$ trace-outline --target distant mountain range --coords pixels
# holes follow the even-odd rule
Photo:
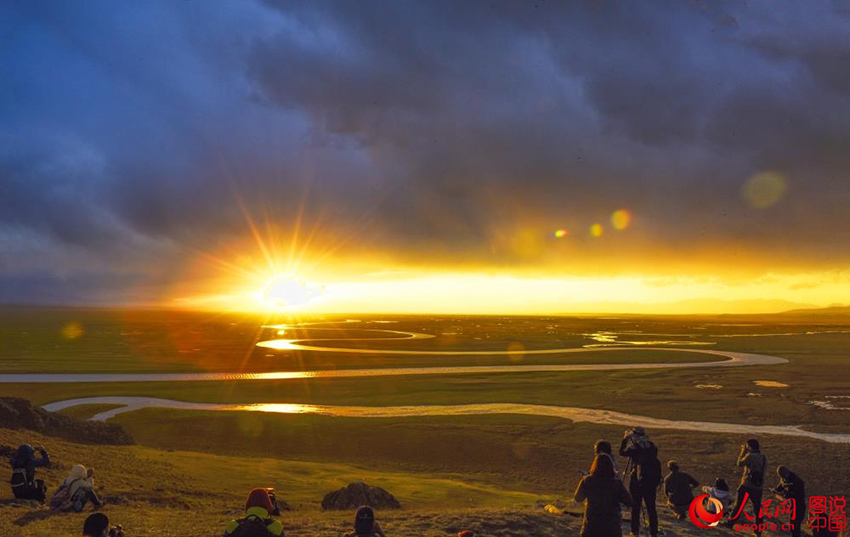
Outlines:
[[[800,319],[815,319],[823,320],[831,318],[850,321],[850,305],[837,304],[822,308],[812,304],[799,303],[778,299],[728,300],[712,299],[689,299],[687,300],[653,304],[630,302],[614,302],[578,303],[573,306],[571,314],[656,315],[732,315],[736,316],[753,315],[777,317],[783,320]]]

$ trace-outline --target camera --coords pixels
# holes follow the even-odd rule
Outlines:
[[[273,506],[273,511],[269,514],[272,516],[280,516],[280,509],[276,499],[275,488],[266,488],[266,490]],[[116,537],[124,537],[122,535]]]
[[[108,537],[125,537],[125,535],[123,531],[123,527],[120,525],[116,525],[109,529],[107,536]]]

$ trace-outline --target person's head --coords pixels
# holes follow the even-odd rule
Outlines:
[[[98,512],[88,516],[84,523],[83,530],[83,536],[90,537],[106,537],[109,526],[109,519],[105,514]]]
[[[714,483],[714,488],[718,490],[729,492],[729,487],[725,479],[721,478],[717,478]]]
[[[354,530],[357,535],[368,535],[370,536],[374,534],[375,518],[374,510],[368,506],[361,506],[356,512],[354,524]]]
[[[274,507],[270,498],[267,490],[263,488],[255,488],[250,492],[244,509],[247,511],[252,508],[259,508],[264,509],[269,516],[274,509]]]
[[[596,454],[605,453],[611,455],[612,453],[612,447],[609,441],[601,440],[597,440],[594,446],[594,453]]]
[[[87,471],[85,467],[79,464],[75,464],[77,465],[72,466],[68,479],[72,481],[85,478],[87,475]]]
[[[783,479],[787,479],[789,478],[791,473],[790,469],[782,465],[781,465],[777,467],[776,472],[779,477]]]
[[[642,448],[647,448],[651,445],[651,441],[644,428],[640,426],[636,426],[626,432],[626,438],[632,442],[635,446]]]
[[[594,476],[609,478],[615,478],[615,473],[612,458],[606,454],[598,454],[594,459],[590,469],[590,474]]]
[[[677,461],[675,460],[669,460],[666,465],[669,470],[674,473],[679,471],[679,465]]]
[[[458,533],[458,537],[474,537],[475,533],[471,530],[464,530]]]
[[[27,463],[34,458],[35,449],[29,444],[21,444],[17,450],[16,454],[12,460],[12,465],[18,464],[22,465]]]
[[[759,443],[757,439],[748,439],[745,444],[748,451],[752,452],[757,453],[760,451],[760,447]]]

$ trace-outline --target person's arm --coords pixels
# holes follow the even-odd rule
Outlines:
[[[664,491],[666,496],[671,497],[672,493],[670,485],[670,477],[673,475],[671,474],[664,479]]]
[[[629,438],[630,437],[626,436],[621,440],[621,443],[619,449],[619,455],[627,457],[631,456],[631,448],[627,449],[626,446]]]
[[[631,507],[633,504],[633,499],[629,492],[625,487],[622,482],[618,480],[619,489],[619,501],[624,505]]]
[[[574,496],[574,501],[578,503],[582,503],[586,500],[587,496],[584,487],[585,480],[583,477],[580,481],[576,489]]]
[[[380,537],[386,537],[381,528],[378,522],[374,522],[374,529],[376,534]]]
[[[692,476],[688,473],[688,480],[691,487],[692,488],[696,488],[699,486],[699,482]]]
[[[39,459],[33,459],[33,463],[35,467],[50,467],[51,464],[48,452],[42,447],[40,446],[38,450],[41,456]]]
[[[738,457],[737,462],[738,463],[736,463],[738,467],[746,466],[749,459],[749,455],[746,451],[742,450]]]

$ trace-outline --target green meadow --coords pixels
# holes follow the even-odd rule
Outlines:
[[[72,398],[103,396],[145,396],[205,403],[294,403],[351,406],[449,405],[483,403],[522,403],[610,410],[654,418],[763,425],[797,425],[820,432],[850,433],[848,410],[829,410],[810,403],[827,401],[840,408],[845,400],[826,397],[850,395],[849,319],[816,319],[660,317],[583,318],[579,317],[349,317],[362,322],[287,328],[284,335],[264,326],[287,320],[174,312],[32,309],[16,314],[3,311],[1,373],[115,372],[284,371],[425,366],[693,362],[721,360],[704,354],[641,349],[637,342],[672,347],[694,341],[712,345],[679,348],[747,352],[784,357],[789,363],[768,366],[604,371],[483,373],[379,377],[165,382],[0,384],[0,395],[25,397],[40,405]],[[408,514],[394,519],[399,528],[409,528],[417,510],[447,517],[444,528],[453,528],[454,509],[467,509],[469,521],[490,509],[508,517],[534,510],[537,499],[569,498],[581,471],[588,467],[595,439],[620,440],[624,426],[590,424],[549,417],[509,415],[370,418],[240,412],[142,409],[113,417],[135,437],[138,447],[96,449],[131,455],[142,465],[168,463],[167,477],[190,475],[193,484],[182,495],[166,486],[159,493],[216,511],[209,524],[226,523],[225,505],[238,506],[243,491],[271,480],[295,509],[289,522],[322,534],[325,523],[342,524],[335,514],[315,520],[321,495],[356,478],[385,487],[402,500]],[[850,445],[783,436],[760,437],[771,464],[786,464],[804,477],[811,493],[834,494],[850,492]],[[703,484],[722,476],[735,482],[735,456],[745,437],[697,431],[651,430],[663,460],[675,458]],[[307,344],[361,348],[363,353],[347,354],[319,351],[275,351],[254,346],[256,341],[278,337],[293,339],[383,337],[382,341],[315,341]],[[437,350],[514,350],[508,355],[443,356],[370,354],[368,349]],[[601,343],[611,338],[624,346],[613,351],[546,355],[523,355],[522,349],[572,348]],[[109,468],[99,481],[109,488],[124,482],[123,468],[97,458],[95,464]],[[86,419],[115,405],[83,405],[62,412]],[[378,329],[433,334],[432,339],[402,340]],[[59,528],[62,518],[28,521],[25,528]],[[83,450],[45,437],[47,443],[83,457]],[[18,432],[1,443],[10,445],[26,436]],[[146,497],[151,509],[169,509]],[[115,507],[117,513],[130,513],[127,505]],[[344,317],[303,321],[343,321]],[[551,532],[564,534],[557,522]]]

